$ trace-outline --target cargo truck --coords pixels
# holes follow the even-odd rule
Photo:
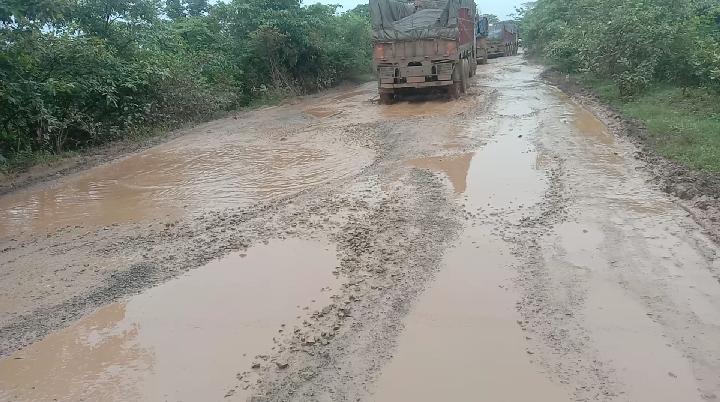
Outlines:
[[[477,64],[486,64],[488,59],[488,41],[489,27],[488,18],[484,16],[478,16],[476,26],[476,54]]]
[[[476,65],[475,31],[476,15],[476,6],[473,0],[418,0],[411,2],[392,0],[369,0],[370,12],[373,31],[373,59],[378,81],[380,99],[381,103],[392,103],[400,92],[420,88],[443,88],[452,98],[457,98],[466,90],[469,79],[475,73]]]
[[[517,26],[513,21],[505,21],[496,23],[490,26],[487,40],[488,58],[499,57],[514,55],[517,55],[519,46],[519,38]]]

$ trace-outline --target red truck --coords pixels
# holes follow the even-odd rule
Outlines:
[[[513,21],[505,21],[503,22],[496,23],[490,26],[487,41],[488,57],[500,57],[504,56],[517,55],[519,46],[519,38],[517,26]]]
[[[489,25],[488,18],[484,16],[478,16],[476,23],[476,54],[477,64],[486,64],[488,59],[488,43]]]
[[[369,0],[374,42],[373,60],[377,75],[380,99],[382,103],[392,103],[401,91],[420,88],[445,88],[452,98],[456,98],[466,90],[470,76],[474,75],[476,67],[475,26],[477,9],[474,0],[418,0],[411,2],[392,0]]]

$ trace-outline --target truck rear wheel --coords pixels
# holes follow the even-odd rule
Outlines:
[[[380,96],[379,103],[381,104],[388,105],[394,103],[395,97],[393,92],[380,92]]]
[[[478,60],[478,64],[485,65],[483,64],[487,64],[488,60],[488,53],[487,49],[483,49],[481,52],[480,57]]]
[[[464,92],[464,86],[467,80],[467,76],[466,59],[461,59],[455,64],[453,72],[452,77],[453,84],[449,86],[449,94],[451,98],[456,99],[460,97],[460,94]]]
[[[469,85],[470,70],[469,61],[466,59],[462,59],[460,63],[458,63],[462,66],[462,70],[460,71],[461,83],[461,91],[462,93],[466,93]]]
[[[448,86],[448,96],[452,99],[459,99],[461,95],[461,85],[463,85],[459,82],[454,82],[454,83]]]

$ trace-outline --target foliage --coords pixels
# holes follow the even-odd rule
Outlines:
[[[132,134],[209,118],[223,112],[278,93],[298,93],[322,89],[357,73],[369,71],[371,36],[366,6],[338,14],[335,6],[316,4],[302,7],[299,0],[235,0],[210,4],[206,0],[5,0],[0,5],[0,161],[34,153],[49,154],[96,145]]]
[[[623,97],[634,97],[655,83],[670,82],[685,87],[705,87],[720,91],[720,6],[714,0],[694,0],[686,1],[664,0],[641,1],[627,0],[539,0],[521,10],[524,43],[530,53],[546,58],[555,63],[564,71],[589,73],[613,79]]]
[[[621,97],[617,86],[610,80],[584,74],[575,76],[584,86],[591,88],[603,101],[612,105],[626,116],[643,122],[647,129],[647,142],[660,154],[693,168],[710,172],[720,173],[720,111],[720,105],[717,101],[717,94],[702,88],[681,88],[668,83],[651,85],[641,94],[629,99]]]
[[[485,14],[484,16],[488,19],[488,23],[491,24],[499,23],[500,21],[499,17],[497,15],[493,14]]]
[[[539,0],[521,9],[521,28],[527,52],[550,62],[563,71],[578,77],[582,83],[627,116],[641,121],[647,127],[647,143],[661,154],[695,169],[720,173],[720,50],[720,4],[715,0]]]

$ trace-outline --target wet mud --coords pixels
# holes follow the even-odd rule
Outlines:
[[[296,321],[311,309],[326,305],[338,283],[332,272],[336,265],[335,251],[326,242],[289,239],[258,245],[241,254],[231,254],[174,280],[140,294],[103,307],[68,327],[16,353],[0,363],[0,399],[30,401],[65,400],[139,401],[174,400],[221,400],[224,396],[226,387],[235,381],[236,368],[251,365],[257,351],[270,351],[274,348],[273,339],[282,327]]]
[[[81,225],[85,227],[142,222],[157,216],[179,218],[208,210],[247,205],[291,195],[309,187],[352,176],[370,163],[373,158],[372,150],[350,145],[331,144],[308,138],[285,140],[271,146],[251,140],[252,132],[238,131],[236,127],[218,127],[199,134],[183,137],[144,152],[63,179],[59,182],[41,189],[30,188],[0,198],[0,232],[7,236],[35,235],[69,226]]]
[[[295,102],[205,124],[169,142],[103,166],[0,197],[0,334],[0,400],[83,400],[376,401],[498,400],[509,401],[710,401],[720,396],[720,265],[715,244],[684,206],[650,180],[651,174],[635,157],[637,148],[582,105],[542,80],[540,68],[510,56],[480,66],[467,95],[457,101],[429,98],[407,99],[393,105],[379,105],[374,83],[303,98]]]

